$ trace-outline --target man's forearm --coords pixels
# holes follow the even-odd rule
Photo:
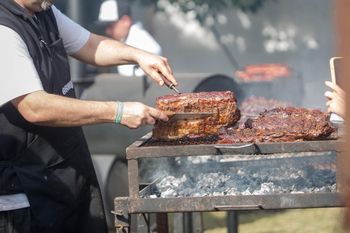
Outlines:
[[[154,80],[161,86],[164,84],[164,79],[169,80],[172,84],[177,85],[176,79],[168,62],[167,58],[153,54],[147,52],[124,44],[120,42],[101,36],[92,33],[87,43],[76,53],[73,56],[81,61],[98,66],[109,66],[125,64],[138,64],[145,74]]]
[[[114,102],[91,101],[81,100],[55,95],[49,94],[43,91],[37,91],[24,96],[19,97],[12,101],[14,105],[25,119],[33,124],[49,126],[62,127],[77,126],[104,123],[114,122],[116,114],[116,103]]]
[[[136,49],[125,44],[124,43],[91,33],[90,37],[88,41],[83,48],[82,48],[75,54],[72,55],[79,60],[93,65],[102,66],[109,66],[136,63],[135,53],[136,55]]]

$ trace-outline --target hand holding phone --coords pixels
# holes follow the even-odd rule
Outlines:
[[[333,90],[331,91],[327,91],[325,94],[328,100],[326,104],[329,112],[331,112],[331,115],[330,120],[333,122],[340,123],[344,121],[343,117],[345,116],[345,93],[342,88],[344,79],[343,74],[343,67],[344,59],[341,57],[332,57],[330,60],[331,82],[327,81],[325,85],[329,87]]]

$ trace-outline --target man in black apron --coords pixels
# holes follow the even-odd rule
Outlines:
[[[109,102],[87,101],[75,99],[73,86],[71,83],[67,56],[52,7],[52,1],[44,0],[0,0],[0,26],[8,27],[20,35],[27,48],[41,82],[43,90],[24,94],[16,97],[3,104],[0,103],[0,198],[22,194],[29,200],[28,208],[2,211],[0,201],[0,232],[65,233],[88,233],[107,232],[107,230],[101,196],[89,151],[80,126],[89,124],[108,123],[122,124],[130,128],[136,128],[145,124],[154,124],[156,119],[167,120],[166,114],[140,103],[124,102]],[[91,64],[105,66],[132,63],[136,63],[152,78],[162,86],[165,78],[176,84],[176,80],[166,59],[125,45],[107,38],[91,34],[86,44],[73,55],[77,59]]]

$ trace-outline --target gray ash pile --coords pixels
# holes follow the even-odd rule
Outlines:
[[[307,163],[302,160],[298,162],[286,159],[273,159],[256,162],[252,162],[242,163],[238,162],[236,166],[227,167],[226,165],[221,166],[221,169],[218,169],[219,166],[208,163],[201,168],[197,167],[193,165],[192,169],[188,167],[187,172],[177,175],[168,175],[155,184],[156,187],[153,194],[146,196],[151,198],[164,197],[192,197],[213,196],[236,195],[259,195],[289,193],[306,193],[329,192],[336,192],[336,182],[335,161],[330,161],[328,157],[326,160],[317,165],[313,164]]]

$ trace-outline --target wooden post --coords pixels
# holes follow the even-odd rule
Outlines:
[[[334,24],[336,28],[337,36],[337,55],[345,57],[345,64],[343,70],[344,73],[345,87],[344,89],[347,94],[346,97],[346,114],[345,118],[346,126],[346,135],[345,142],[350,142],[350,116],[349,112],[350,106],[350,43],[350,0],[336,0],[334,5],[335,12],[334,10],[335,15]],[[345,202],[347,209],[346,213],[344,217],[345,224],[347,227],[346,232],[350,232],[350,213],[349,209],[350,205],[350,143],[345,143],[343,146],[343,151],[340,156],[338,162],[339,168],[338,177],[340,180],[340,191],[345,194]]]

